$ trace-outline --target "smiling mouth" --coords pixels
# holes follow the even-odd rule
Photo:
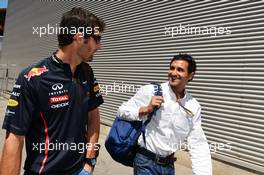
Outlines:
[[[178,80],[182,79],[179,77],[170,77],[170,79],[172,82]]]

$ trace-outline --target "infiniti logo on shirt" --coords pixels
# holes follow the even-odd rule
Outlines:
[[[52,85],[52,88],[55,92],[57,90],[61,90],[63,87],[64,86],[60,83],[55,83],[57,84]]]

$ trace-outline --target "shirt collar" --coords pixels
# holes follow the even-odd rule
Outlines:
[[[52,55],[51,57],[52,61],[53,61],[59,64],[63,64],[62,60],[58,59],[59,58],[55,55]]]
[[[65,63],[60,59],[56,56],[57,51],[53,53],[50,58],[51,63],[57,67],[57,68],[61,68],[62,69],[71,77],[75,77],[79,76],[81,67],[83,66],[81,65],[85,63],[81,62],[76,68],[74,75],[73,76],[70,68],[70,65],[67,63]]]
[[[63,61],[56,56],[57,51],[56,51],[52,54],[51,59],[53,63],[61,64],[65,64]]]
[[[51,62],[56,64],[57,65],[65,67],[67,67],[67,68],[71,66],[67,63],[65,63],[60,59],[56,56],[57,51],[56,51],[51,55],[50,59],[51,57]],[[77,66],[76,70],[80,68],[82,66],[80,65],[84,63],[82,62],[78,65]]]

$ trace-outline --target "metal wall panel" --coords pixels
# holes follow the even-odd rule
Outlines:
[[[119,105],[130,98],[139,86],[152,82],[162,82],[166,80],[168,64],[173,55],[179,53],[190,53],[197,59],[198,71],[193,81],[188,88],[192,95],[198,99],[202,106],[202,124],[208,139],[212,144],[220,143],[232,149],[219,150],[212,155],[216,158],[264,173],[264,145],[264,53],[264,1],[138,1],[36,1],[30,0],[18,1],[10,0],[7,12],[5,43],[3,47],[3,54],[0,63],[17,64],[19,69],[53,52],[57,44],[55,35],[47,35],[40,38],[32,34],[32,26],[39,26],[56,25],[59,21],[62,13],[74,6],[81,6],[87,8],[104,19],[108,25],[102,39],[102,49],[96,55],[92,66],[102,86],[105,102],[101,109],[102,123],[110,125],[115,117],[116,111]],[[179,27],[179,24],[186,27],[229,27],[231,34],[220,34],[216,36],[205,34],[179,34],[172,37],[167,32],[166,27]]]

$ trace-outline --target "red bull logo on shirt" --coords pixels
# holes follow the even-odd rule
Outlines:
[[[44,65],[42,68],[33,68],[29,71],[27,75],[24,75],[25,79],[26,77],[29,82],[31,78],[35,76],[39,76],[45,72],[49,71],[48,70]]]

